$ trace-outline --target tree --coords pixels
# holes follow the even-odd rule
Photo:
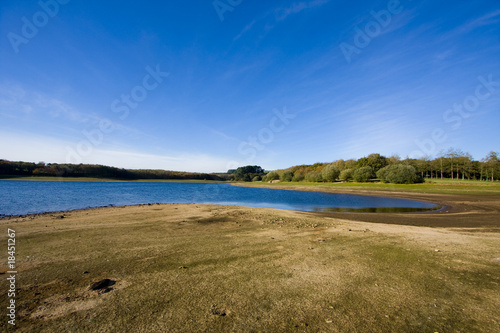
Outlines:
[[[389,165],[392,164],[399,164],[401,160],[401,157],[399,155],[395,154],[391,156],[387,159],[387,161]]]
[[[348,159],[350,160],[346,160],[344,164],[344,169],[354,169],[356,165],[356,160],[352,159]]]
[[[266,176],[265,179],[265,181],[279,180],[278,179],[280,178],[278,172],[274,171],[269,172]]]
[[[361,167],[370,166],[373,170],[375,172],[384,167],[389,163],[386,157],[379,154],[371,154],[367,156],[369,157],[364,157],[357,160],[356,166]]]
[[[415,168],[416,172],[420,173],[421,177],[424,178],[424,173],[427,173],[428,171],[428,158],[427,156],[411,161],[414,162],[409,165],[411,165]]]
[[[493,181],[499,177],[498,174],[498,170],[500,162],[499,158],[498,157],[498,153],[494,152],[495,151],[490,151],[490,152],[483,161],[484,161],[485,167],[487,171],[487,175],[491,173],[491,181]],[[486,176],[486,180],[488,180],[488,176]]]
[[[442,151],[440,151],[439,155],[440,171],[440,178],[443,179],[443,166],[444,152]]]
[[[449,148],[447,154],[447,156],[450,160],[450,165],[451,179],[454,179],[454,171],[456,171],[457,177],[456,177],[458,180],[458,175],[459,171],[458,166],[458,162],[455,168],[456,159],[464,153],[459,150],[453,148]]]
[[[264,170],[259,166],[255,166],[257,165],[251,166],[250,165],[246,166],[237,168],[234,174],[234,179],[237,181],[251,181],[254,177],[258,175],[261,176],[264,172]]]
[[[288,170],[286,171],[285,171],[281,174],[280,179],[283,182],[291,182],[293,178],[294,174],[290,171]]]
[[[413,166],[409,165],[399,164],[387,166],[381,169],[377,172],[377,176],[381,181],[385,183],[404,184],[411,184],[419,182],[423,182],[423,177],[419,176],[416,170]]]
[[[462,180],[464,180],[467,173],[467,177],[470,181],[471,170],[471,166],[472,156],[468,153],[463,154],[463,155],[458,157],[458,161],[457,166],[461,170],[462,176]]]
[[[370,166],[366,166],[364,167],[358,168],[354,170],[353,175],[353,180],[356,182],[367,182],[374,177],[374,172],[372,167]]]
[[[304,180],[306,175],[304,171],[302,170],[298,170],[293,173],[294,175],[292,179],[292,181],[299,182]]]
[[[337,166],[333,164],[329,164],[324,167],[321,173],[323,181],[330,182],[332,182],[336,180],[339,176],[340,172]]]
[[[340,172],[339,179],[343,181],[349,181],[353,179],[353,169],[345,169]]]
[[[308,182],[321,182],[322,180],[322,176],[320,172],[316,171],[311,171],[306,174],[305,179]]]
[[[337,167],[339,171],[341,171],[345,169],[346,162],[342,159],[335,161],[334,163]]]

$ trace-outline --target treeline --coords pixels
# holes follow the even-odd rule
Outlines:
[[[492,151],[486,157],[479,161],[475,161],[470,154],[454,149],[450,149],[434,159],[427,158],[417,159],[410,158],[402,159],[398,156],[385,157],[379,154],[372,154],[357,160],[353,159],[345,160],[341,159],[331,163],[318,163],[311,165],[300,165],[280,170],[272,171],[260,177],[264,181],[278,180],[284,182],[294,181],[299,182],[320,182],[345,181],[366,182],[377,179],[383,182],[394,183],[416,183],[421,182],[425,179],[451,179],[492,181],[500,179],[500,162],[497,153]]]
[[[255,166],[248,166],[240,167],[235,170],[228,170],[228,174],[231,174],[231,180],[240,181],[261,181],[263,176],[265,176],[265,172],[263,168],[259,166],[253,165]]]
[[[43,162],[38,163],[22,162],[16,162],[4,160],[0,160],[0,176],[40,176],[63,177],[74,177],[105,178],[126,180],[149,179],[195,180],[215,180],[220,181],[229,180],[229,175],[225,174],[217,174],[181,172],[161,170],[135,170],[119,168],[101,165],[77,164],[64,164],[50,163],[46,164]]]
[[[366,182],[377,179],[383,182],[394,183],[416,183],[421,182],[425,179],[451,179],[493,181],[500,179],[500,161],[497,153],[492,151],[485,157],[479,161],[474,160],[470,154],[452,148],[433,159],[428,158],[416,159],[402,159],[398,156],[385,157],[379,154],[371,154],[356,160],[352,159],[346,160],[341,159],[331,163],[316,163],[312,165],[299,165],[285,169],[266,172],[259,166],[246,166],[223,173],[196,173],[161,170],[133,170],[100,165],[78,164],[71,164],[16,162],[4,160],[0,160],[0,176],[33,176],[105,178],[126,180],[149,179],[165,179],[180,180],[253,181],[312,182],[322,182],[345,181]]]

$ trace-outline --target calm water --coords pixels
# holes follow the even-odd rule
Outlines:
[[[16,215],[86,208],[113,205],[117,206],[126,205],[152,203],[186,203],[234,205],[310,211],[339,211],[357,209],[364,211],[408,211],[431,210],[437,206],[429,203],[401,199],[354,195],[253,188],[239,187],[221,183],[208,184],[204,183],[131,182],[107,182],[33,181],[0,181],[0,215]]]

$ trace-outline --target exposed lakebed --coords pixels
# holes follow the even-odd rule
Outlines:
[[[434,210],[441,208],[432,203],[404,199],[361,195],[297,191],[233,186],[223,183],[191,183],[169,182],[95,182],[73,181],[24,181],[6,180],[0,182],[0,215],[18,215],[98,207],[111,205],[116,206],[153,203],[183,203],[234,205],[264,208],[274,208],[291,210],[314,211],[404,212],[410,212]]]

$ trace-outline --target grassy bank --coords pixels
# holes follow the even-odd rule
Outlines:
[[[311,182],[291,182],[269,183],[258,182],[248,183],[238,183],[247,186],[253,186],[280,187],[293,189],[294,188],[300,188],[304,190],[311,189],[315,189],[365,191],[385,191],[419,193],[426,193],[468,195],[500,195],[500,182],[471,181],[451,180],[434,180],[419,184],[389,184],[377,182],[366,183],[346,182],[323,183]]]
[[[500,274],[500,239],[497,234],[441,229],[355,222],[301,212],[208,205],[145,205],[120,208],[114,207],[0,220],[0,244],[6,245],[7,227],[16,230],[17,282],[17,330],[21,332],[45,331],[100,332],[194,332],[198,331],[239,332],[260,331],[279,332],[492,332],[500,330],[498,313]],[[106,278],[115,281],[110,290],[89,290],[90,284]],[[0,281],[0,290],[7,290],[7,281],[4,277]],[[2,319],[0,326],[6,328],[6,319]]]

